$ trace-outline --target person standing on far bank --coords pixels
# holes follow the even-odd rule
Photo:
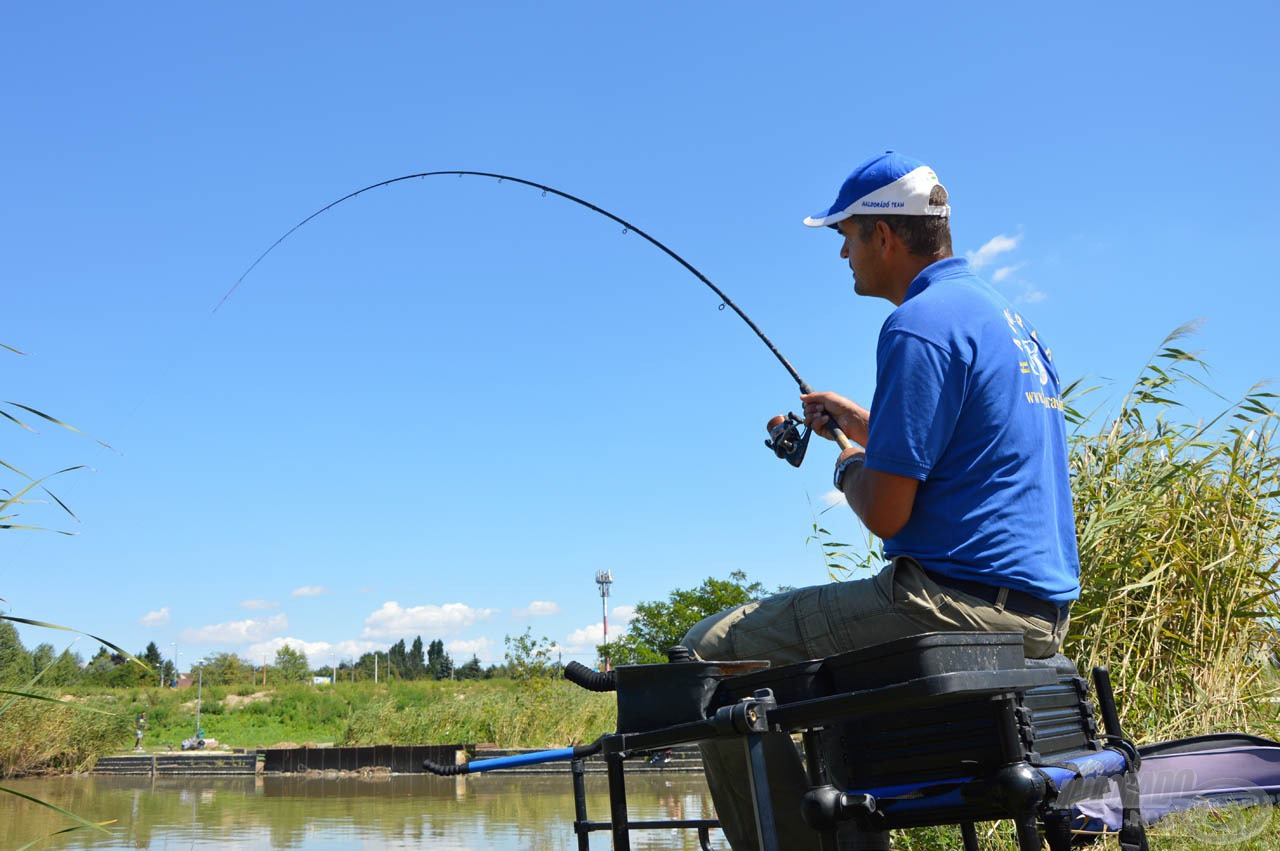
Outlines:
[[[1079,571],[1060,384],[1051,353],[1028,319],[952,252],[949,195],[929,166],[892,150],[861,163],[844,182],[833,205],[804,224],[835,229],[842,237],[840,256],[853,272],[855,294],[888,300],[895,307],[883,324],[876,347],[876,386],[870,410],[835,392],[803,394],[805,421],[826,438],[832,422],[855,444],[837,457],[833,482],[856,515],[883,543],[888,564],[872,578],[801,588],[708,617],[692,628],[683,642],[704,660],[767,659],[777,665],[819,658],[911,635],[940,631],[1020,632],[1027,656],[1042,659],[1058,652],[1067,628],[1070,604],[1079,594]],[[734,849],[757,848],[751,800],[740,779],[747,775],[737,744],[714,741],[702,744],[709,784],[727,838]],[[778,733],[766,744],[780,845],[788,849],[817,849],[819,836],[799,819],[799,800],[808,786],[791,738]],[[888,848],[888,835],[863,833],[846,823],[839,833],[841,849]],[[850,350],[839,326],[821,329],[841,354]]]

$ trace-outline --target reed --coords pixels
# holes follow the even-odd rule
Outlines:
[[[1076,426],[1070,448],[1083,592],[1073,609],[1072,623],[1064,651],[1083,665],[1107,664],[1120,689],[1124,719],[1139,738],[1165,738],[1223,729],[1247,729],[1259,723],[1258,702],[1275,692],[1271,661],[1280,609],[1280,510],[1280,464],[1274,396],[1257,386],[1238,400],[1221,402],[1220,412],[1206,421],[1191,421],[1180,398],[1196,390],[1213,393],[1204,382],[1209,370],[1199,356],[1173,345],[1194,329],[1185,325],[1166,338],[1112,416],[1084,417],[1073,409],[1086,394],[1074,392],[1069,413]]]
[[[125,744],[130,740],[131,722],[122,716],[83,712],[69,706],[60,707],[44,702],[22,700],[16,702],[0,715],[0,778],[38,770],[82,771],[92,766],[100,755]]]

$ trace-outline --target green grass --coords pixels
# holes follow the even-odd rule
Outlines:
[[[508,680],[340,684],[320,687],[302,684],[254,689],[246,686],[206,686],[202,692],[200,725],[207,736],[226,746],[254,748],[284,743],[386,744],[491,743],[507,747],[540,747],[587,741],[613,729],[615,714],[612,696],[589,693],[561,680],[537,680],[523,684]],[[144,710],[149,714],[144,746],[150,749],[178,748],[182,740],[195,734],[197,690],[156,688],[96,689],[72,688],[69,693],[127,718],[117,748],[132,748],[131,720]]]

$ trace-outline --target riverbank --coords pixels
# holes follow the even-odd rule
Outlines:
[[[142,744],[150,752],[176,751],[196,731],[197,715],[205,736],[224,747],[250,750],[307,745],[365,746],[470,743],[507,748],[546,748],[588,742],[617,727],[613,694],[593,694],[561,680],[484,680],[460,682],[341,683],[335,686],[283,685],[277,687],[205,686],[198,705],[195,689],[136,688],[126,689],[75,689],[53,696],[112,714],[105,715],[21,700],[0,717],[0,775],[9,776],[35,771],[80,771],[102,755],[129,752],[134,744],[133,720],[145,710],[148,720]],[[1212,712],[1190,714],[1169,705],[1165,719],[1147,717],[1132,725],[1144,743],[1197,733],[1236,729],[1272,738],[1280,736],[1275,704],[1260,702],[1229,728]],[[1122,708],[1130,688],[1118,683]]]
[[[106,715],[22,700],[0,718],[0,776],[43,770],[83,770],[101,755],[132,749],[134,719],[145,711],[148,717],[142,744],[149,750],[176,750],[197,731],[197,711],[204,737],[229,748],[257,749],[312,744],[350,745],[476,743],[510,748],[559,746],[590,741],[616,727],[613,695],[590,693],[561,680],[488,680],[460,682],[438,681],[339,684],[330,687],[295,684],[267,687],[206,685],[199,694],[191,688],[74,689],[49,695],[111,714]]]

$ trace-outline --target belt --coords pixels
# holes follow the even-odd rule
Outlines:
[[[1004,609],[1040,618],[1054,623],[1071,603],[1057,604],[1037,597],[1021,590],[1002,588],[975,581],[947,576],[922,568],[926,574],[938,585],[944,588],[955,590],[980,599],[993,605],[997,604],[1002,591],[1006,593]]]

